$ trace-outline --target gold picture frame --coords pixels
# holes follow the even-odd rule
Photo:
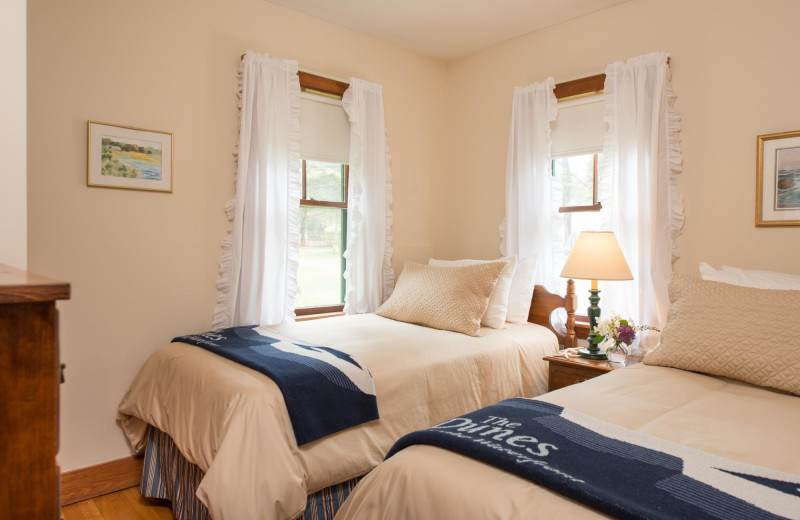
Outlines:
[[[172,193],[173,188],[173,133],[135,127],[105,123],[90,120],[87,124],[87,186]]]
[[[757,136],[756,206],[756,227],[800,226],[800,130],[794,131],[761,135]]]

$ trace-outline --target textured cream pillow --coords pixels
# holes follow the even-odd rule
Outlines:
[[[644,359],[645,364],[666,366],[733,378],[756,385],[774,388],[800,395],[800,340],[795,325],[800,315],[800,291],[767,290],[736,286],[718,282],[706,281],[674,274],[670,283],[669,292],[671,304],[659,347],[647,354]]]
[[[490,297],[488,306],[481,319],[481,325],[497,329],[501,329],[505,328],[505,324],[510,290],[517,262],[516,256],[501,258],[497,260],[473,260],[469,259],[455,260],[444,260],[430,259],[428,265],[435,266],[456,266],[473,265],[500,261],[507,262],[506,266],[502,270]]]
[[[465,266],[455,266],[447,267],[423,265],[407,261],[390,298],[377,309],[376,314],[392,319],[434,328],[459,332],[477,337],[480,327],[480,321],[488,305],[490,295],[506,262],[496,262]]]

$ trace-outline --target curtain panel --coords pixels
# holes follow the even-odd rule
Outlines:
[[[554,247],[559,243],[558,220],[555,215],[558,208],[553,192],[551,170],[551,123],[557,117],[557,100],[554,94],[555,83],[552,76],[545,81],[514,89],[506,171],[506,211],[504,223],[500,226],[502,256],[516,255],[520,259],[537,257],[535,283],[543,285],[553,292],[560,292],[561,287],[554,263]]]
[[[274,324],[294,319],[294,301],[297,290],[296,274],[299,252],[299,203],[301,192],[300,122],[300,91],[297,62],[246,52],[240,66],[240,121],[235,184],[236,190],[235,198],[226,205],[226,212],[234,227],[223,241],[223,254],[220,264],[220,278],[217,284],[220,293],[212,324],[215,329],[239,325]]]
[[[345,293],[344,312],[350,314],[373,312],[390,296],[394,283],[394,276],[391,264],[392,251],[392,190],[388,148],[385,128],[382,89],[380,85],[351,77],[349,87],[344,94],[342,102],[351,123],[347,226],[347,246],[344,254],[346,265],[344,276],[346,285]]]
[[[683,225],[683,200],[677,189],[676,176],[681,170],[681,154],[679,146],[680,118],[675,110],[667,52],[656,52],[609,65],[606,70],[605,91],[605,119],[607,126],[599,190],[599,196],[608,209],[602,212],[603,228],[615,231],[634,277],[632,281],[618,282],[603,300],[603,309],[616,310],[632,317],[636,322],[660,327],[664,325],[669,304],[667,289],[673,262],[679,256],[675,242]],[[659,335],[654,333],[643,336],[642,346],[646,348],[657,343]]]

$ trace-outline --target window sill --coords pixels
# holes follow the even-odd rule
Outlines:
[[[329,313],[309,314],[307,315],[297,316],[295,320],[297,322],[314,320],[335,317],[340,316],[344,316],[344,312],[331,312]]]
[[[602,204],[597,202],[596,204],[585,206],[572,206],[560,207],[558,211],[560,213],[581,212],[598,211],[602,210]]]

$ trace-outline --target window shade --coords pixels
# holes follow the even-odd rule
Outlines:
[[[350,123],[340,100],[333,99],[303,92],[301,96],[301,125],[302,129],[301,142],[301,151],[303,158],[308,159],[345,164],[349,163],[349,151]]]
[[[605,124],[603,120],[604,111],[603,94],[558,103],[558,117],[551,127],[551,134],[552,142],[551,153],[552,157],[560,157],[585,153],[595,153],[602,150],[605,130]]]

